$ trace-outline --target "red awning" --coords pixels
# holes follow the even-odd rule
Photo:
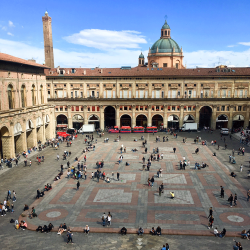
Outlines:
[[[58,124],[57,127],[66,128],[69,126],[65,124]]]

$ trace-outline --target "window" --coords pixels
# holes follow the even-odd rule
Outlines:
[[[169,89],[168,94],[168,98],[171,98],[171,91]]]
[[[58,111],[58,108],[56,108],[56,111]]]
[[[172,90],[172,98],[176,98],[176,90]]]
[[[63,70],[60,70],[60,74],[62,75],[64,73]]]
[[[192,96],[192,90],[189,90],[188,93],[188,98],[191,98]]]
[[[83,92],[80,92],[81,98],[83,98]]]
[[[67,105],[65,108],[65,111],[67,111]]]
[[[152,92],[152,98],[154,98],[154,89]]]
[[[156,106],[156,111],[159,111],[159,106]]]
[[[14,107],[13,103],[14,105],[13,98],[13,86],[11,85],[9,85],[7,89],[8,93],[8,99],[9,105],[9,109],[13,109]]]
[[[235,97],[236,99],[237,95],[237,90],[235,90],[234,98]]]
[[[176,67],[178,70],[179,66],[179,63],[176,63]]]
[[[228,95],[229,99],[231,96],[231,92],[232,91],[228,90]]]
[[[123,91],[123,96],[124,98],[128,98],[128,91],[126,90]]]
[[[57,93],[58,94],[58,98],[62,98],[63,96],[63,91],[62,90],[58,90]]]
[[[95,97],[95,91],[91,91],[91,96],[94,97]]]
[[[201,98],[203,98],[203,90],[201,90]]]
[[[120,111],[124,110],[123,109],[122,105],[121,107],[120,105]]]
[[[226,98],[226,90],[222,90],[222,97],[225,98]]]
[[[145,98],[148,98],[148,91],[146,89],[145,94]]]
[[[221,106],[221,111],[225,111],[225,106]]]
[[[227,111],[229,111],[229,106],[227,106]]]
[[[242,110],[242,106],[238,106],[238,111],[241,111]]]
[[[172,111],[175,111],[175,106],[172,106]]]
[[[217,111],[220,111],[220,107],[217,107]]]
[[[125,107],[124,105],[124,110],[128,110],[126,105]]]
[[[148,106],[143,107],[145,108],[145,112],[146,111],[148,110]]]
[[[155,93],[155,98],[160,98],[160,90],[156,90]]]
[[[139,92],[140,94],[140,98],[144,98],[144,90],[140,90]]]
[[[22,107],[25,107],[26,105],[26,87],[23,85],[21,88],[21,99]]]
[[[247,90],[245,90],[245,96],[243,97],[247,98]]]
[[[116,98],[116,93],[117,92],[113,91],[113,98]]]
[[[92,112],[95,111],[95,106],[92,106]]]
[[[67,91],[65,89],[64,94],[64,98],[67,98]]]
[[[99,92],[97,90],[96,95],[96,97],[99,98]]]
[[[188,111],[191,111],[192,110],[190,105],[189,107],[188,105]]]
[[[164,91],[162,91],[161,94],[162,94],[161,97],[164,98]]]
[[[167,67],[167,63],[163,63],[163,67]]]
[[[90,107],[88,107],[88,111],[90,111]]]
[[[79,106],[76,106],[76,111],[79,111]]]
[[[243,90],[240,90],[239,93],[239,98],[243,98]]]
[[[243,109],[243,111],[246,111],[246,106],[244,106]]]
[[[50,98],[50,91],[48,91],[48,98]]]
[[[90,93],[91,92],[87,91],[87,97],[90,97]]]
[[[106,91],[103,92],[103,97],[106,98]]]
[[[120,98],[122,98],[122,90],[120,90]]]
[[[196,90],[193,90],[193,97],[196,98]]]
[[[143,106],[140,106],[140,111],[143,111]]]
[[[177,97],[180,97],[180,91],[177,92]]]
[[[73,98],[73,92],[71,92],[71,98]]]
[[[71,111],[74,111],[74,106],[72,106],[71,109]]]
[[[63,111],[63,107],[60,107],[60,111]]]
[[[75,69],[73,69],[72,68],[71,73],[75,73]]]
[[[33,107],[36,103],[35,94],[35,85],[33,85],[32,88],[32,105]],[[55,93],[55,98],[57,98],[56,94],[56,90]]]
[[[111,90],[107,90],[107,98],[111,98],[112,91]]]
[[[167,35],[167,31],[165,31],[165,35]]]
[[[213,90],[211,90],[211,96],[213,99]]]
[[[233,109],[234,109],[235,112],[236,110],[236,106],[235,105]]]

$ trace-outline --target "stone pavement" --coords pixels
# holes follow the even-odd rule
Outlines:
[[[13,231],[13,225],[8,223],[10,218],[16,219],[21,212],[24,203],[30,204],[34,203],[39,217],[32,220],[25,218],[30,228],[36,228],[39,224],[43,225],[52,222],[56,228],[63,221],[75,231],[81,231],[87,223],[90,227],[92,232],[116,232],[124,225],[133,232],[141,225],[147,232],[153,226],[161,226],[164,234],[212,235],[212,230],[206,229],[209,206],[214,206],[215,224],[220,231],[225,226],[230,235],[237,235],[243,228],[248,229],[250,224],[249,219],[249,205],[246,201],[246,190],[250,181],[243,177],[248,169],[244,166],[243,173],[238,173],[236,180],[229,177],[229,172],[243,162],[249,159],[249,148],[247,148],[245,156],[236,156],[237,165],[228,164],[228,155],[234,146],[236,150],[240,144],[237,140],[228,141],[228,150],[218,150],[216,158],[211,156],[215,149],[211,146],[206,147],[199,144],[200,153],[195,156],[194,151],[197,146],[192,142],[197,133],[180,133],[177,140],[170,136],[170,141],[155,143],[155,136],[145,134],[148,144],[149,153],[158,146],[160,150],[164,155],[164,160],[153,162],[150,171],[142,171],[142,163],[143,151],[140,140],[133,142],[134,137],[140,138],[140,135],[122,135],[122,141],[115,143],[112,138],[118,135],[109,135],[110,143],[104,144],[98,139],[95,152],[87,153],[88,180],[80,180],[81,185],[79,191],[75,190],[76,180],[64,178],[53,184],[53,189],[47,193],[43,199],[34,200],[37,188],[41,188],[47,183],[53,183],[54,176],[58,173],[61,163],[66,164],[61,158],[59,162],[55,161],[57,153],[61,154],[67,148],[63,143],[58,151],[50,148],[43,151],[46,161],[40,165],[33,164],[31,168],[20,165],[1,174],[0,180],[1,201],[5,197],[8,189],[17,191],[17,200],[14,214],[8,214],[0,219],[0,227],[6,229],[1,234],[2,238],[7,239],[9,235],[24,233],[28,235],[25,244],[31,241],[30,246],[36,244],[32,239],[34,233],[23,231]],[[91,172],[95,170],[95,162],[102,159],[106,162],[104,170],[111,179],[111,184],[90,179]],[[72,154],[70,160],[72,164],[74,157],[81,157],[81,150],[84,145],[80,135],[71,148]],[[101,224],[101,214],[110,211],[113,216],[111,226],[103,228]],[[155,180],[154,187],[147,187],[146,180],[154,175],[161,166],[163,170],[163,177]],[[238,208],[229,208],[227,200],[228,195],[236,192],[238,196]],[[122,163],[118,165],[117,160],[120,154],[118,150],[122,143],[127,148],[127,152]],[[192,164],[184,170],[179,170],[178,162],[184,155]],[[195,161],[205,161],[210,167],[203,170],[194,170]],[[216,138],[218,142],[219,135],[200,132],[201,137],[209,141]],[[225,187],[225,196],[224,200],[218,197],[220,184]],[[165,189],[162,197],[158,197],[158,187],[163,181]],[[177,194],[175,199],[171,200],[168,191],[173,191]],[[129,249],[117,247],[118,242],[108,249]],[[105,237],[94,234],[100,243]],[[182,143],[182,136],[188,137],[187,144]],[[110,239],[116,240],[117,234],[109,234]],[[116,176],[116,171],[120,171],[120,181],[117,181]],[[46,235],[35,234],[41,239],[48,237]],[[133,238],[133,246],[137,240],[136,236],[128,236]],[[173,146],[178,149],[175,155],[172,151]],[[116,178],[112,179],[111,172],[115,173]],[[124,240],[119,236],[119,245]],[[136,147],[138,152],[129,151]],[[130,162],[130,166],[125,166],[126,161]],[[13,242],[19,242],[18,236]],[[50,238],[57,237],[54,233]],[[218,239],[212,243],[217,244]],[[164,133],[159,133],[161,138]],[[43,248],[45,243],[40,243]]]

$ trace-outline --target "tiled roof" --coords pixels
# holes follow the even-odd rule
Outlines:
[[[240,68],[229,68],[232,70],[229,72],[223,72],[224,69],[220,69],[218,73],[216,68],[204,68],[186,69],[164,68],[159,69],[155,68],[139,67],[129,69],[111,68],[93,68],[95,69],[87,68],[74,68],[76,73],[71,73],[72,68],[61,68],[59,69],[64,70],[65,74],[58,74],[56,68],[52,69],[45,69],[46,76],[53,77],[57,76],[62,77],[122,77],[165,77],[169,78],[178,77],[218,77],[223,76],[221,77],[228,76],[250,76],[250,67]]]
[[[43,65],[30,61],[26,60],[16,57],[12,56],[8,54],[2,53],[0,53],[0,61],[6,61],[10,62],[23,64],[37,67],[48,68],[50,68],[44,65]]]

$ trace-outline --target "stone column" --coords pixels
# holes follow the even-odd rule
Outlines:
[[[232,104],[230,107],[230,112],[228,122],[228,128],[231,129],[232,129],[233,121],[233,111],[234,107]]]
[[[136,84],[134,81],[132,84],[132,98],[136,98]]]
[[[148,97],[151,98],[152,98],[152,83],[148,83],[148,90],[149,88],[148,93]]]
[[[37,146],[37,119],[36,121],[37,117],[33,117],[33,121],[34,129],[32,131],[32,136],[33,134],[32,138],[33,144],[31,147]]]
[[[211,124],[211,129],[215,130],[216,128],[216,119],[217,105],[213,105],[212,117]]]
[[[248,104],[247,106],[247,111],[245,117],[244,124],[244,128],[246,128],[249,124],[249,115],[250,107]]]
[[[46,115],[43,111],[42,116],[42,122],[43,120],[42,129],[42,140],[40,140],[44,143],[46,141],[45,130],[46,116]]]
[[[22,136],[23,136],[22,141],[22,151],[27,151],[27,141],[26,126],[26,121],[27,120],[23,119],[23,123],[22,130],[23,131]]]
[[[72,120],[71,105],[68,105],[67,109],[68,113],[68,128],[72,128],[73,127]]]
[[[71,98],[71,86],[70,88],[71,84],[69,83],[67,83],[66,87],[67,85],[67,98]]]
[[[9,150],[9,157],[15,157],[15,153],[14,138],[14,124],[12,121],[10,124],[9,133],[10,137],[8,138],[6,142],[8,142],[7,147]],[[4,142],[1,144],[4,145]]]
[[[180,116],[179,123],[179,127],[182,127],[183,126],[184,112],[184,105],[180,105]]]
[[[152,116],[151,118],[152,105],[148,105],[148,114],[147,125],[148,127],[152,126]]]
[[[102,104],[100,107],[100,126],[101,130],[104,130],[104,108]]]
[[[84,118],[84,125],[87,125],[88,123],[87,110],[88,112],[87,107],[86,105],[83,106]],[[100,116],[99,115],[99,117],[100,117]]]
[[[164,113],[163,124],[164,128],[167,128],[168,126],[168,119],[167,115],[168,105],[164,105]]]
[[[115,111],[116,121],[116,126],[120,127],[120,116],[119,112],[120,110],[120,106],[118,105],[115,106],[116,112]]]
[[[199,128],[199,117],[200,105],[197,104],[195,108],[196,113],[195,111],[196,114],[195,117],[195,123],[197,123],[197,128]]]
[[[132,105],[132,127],[133,129],[136,125],[136,116],[135,112],[136,106],[134,105]]]

